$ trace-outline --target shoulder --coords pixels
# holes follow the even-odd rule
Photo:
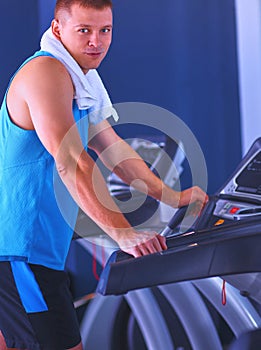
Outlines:
[[[16,73],[10,85],[7,96],[7,101],[9,112],[15,122],[24,128],[32,129],[35,128],[34,123],[39,122],[43,115],[50,125],[50,119],[58,118],[60,114],[71,117],[72,107],[72,102],[74,94],[73,86],[70,75],[62,63],[56,59],[48,56],[40,56],[29,61]]]
[[[28,71],[34,70],[35,71],[39,71],[40,73],[44,73],[49,71],[54,73],[66,75],[70,75],[69,74],[66,68],[61,61],[60,62],[57,58],[50,56],[40,56],[33,58],[27,63],[22,67],[21,71],[27,72]]]
[[[37,90],[43,88],[47,88],[51,90],[56,89],[56,91],[60,89],[64,90],[65,89],[73,93],[73,84],[69,73],[65,66],[57,59],[53,57],[49,56],[39,56],[34,58],[24,65],[16,75],[16,82],[19,86],[23,88],[23,91],[30,91],[36,88]]]

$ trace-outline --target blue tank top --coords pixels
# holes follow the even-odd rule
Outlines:
[[[24,130],[13,123],[10,118],[6,103],[6,93],[0,111],[0,260],[19,260],[42,265],[59,270],[63,269],[68,252],[78,212],[78,207],[63,184],[56,170],[53,157],[45,148],[38,137],[36,132],[32,130]],[[88,119],[86,110],[79,110],[74,100],[73,105],[73,114],[81,133],[83,145],[87,145]],[[53,56],[47,52],[39,51],[24,62],[20,69],[28,62],[38,56]]]

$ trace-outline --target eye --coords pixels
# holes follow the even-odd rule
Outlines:
[[[78,31],[81,33],[87,33],[90,31],[86,28],[82,28]]]
[[[100,31],[103,33],[107,33],[111,32],[111,29],[109,28],[104,28]]]

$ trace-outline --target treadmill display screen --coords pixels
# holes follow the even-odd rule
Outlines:
[[[261,151],[255,155],[255,157],[251,159],[251,160],[243,170],[238,176],[236,179],[236,182],[238,186],[235,191],[242,192],[243,192],[255,194],[260,194],[261,196]]]

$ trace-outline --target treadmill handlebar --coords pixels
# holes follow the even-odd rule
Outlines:
[[[173,232],[178,226],[182,221],[187,213],[189,208],[189,205],[186,206],[180,207],[176,213],[175,213],[166,226],[159,234],[165,237],[169,236],[171,234],[175,236],[178,236],[182,234],[181,232],[176,232],[178,233],[173,234]],[[203,209],[201,213],[195,222],[196,226],[194,229],[198,230],[203,228],[207,228],[208,226],[208,222],[215,207],[216,203],[216,197],[214,196],[209,196],[209,201]]]
[[[113,295],[124,294],[131,290],[150,287],[165,284],[215,276],[257,272],[261,272],[260,246],[261,234],[261,225],[260,218],[254,218],[248,221],[238,222],[224,226],[218,226],[193,232],[175,237],[167,237],[167,241],[168,249],[161,252],[135,258],[120,250],[116,251],[110,256],[100,277],[96,292],[103,295]]]
[[[181,222],[185,216],[186,213],[188,209],[188,206],[182,206],[184,207],[180,207],[176,213],[173,216],[169,222],[166,226],[160,233],[161,236],[167,237]]]
[[[257,234],[261,234],[261,224],[260,217],[253,217],[240,222],[238,221],[232,221],[224,226],[223,225],[203,228],[197,228],[187,232],[180,233],[174,234],[172,233],[175,228],[174,223],[179,224],[178,219],[182,220],[182,215],[177,216],[178,212],[177,212],[166,227],[163,230],[160,234],[166,232],[168,237],[168,232],[173,234],[167,238],[168,249],[159,253],[154,253],[160,255],[169,254],[169,250],[174,247],[186,247],[192,244],[213,243],[217,241],[220,241],[232,239],[239,238],[243,236],[248,236]],[[138,258],[133,258],[133,256],[121,250],[117,250],[112,253],[112,258],[108,260],[108,263],[117,262],[132,259],[140,259]],[[182,207],[181,215],[186,211],[186,207]],[[172,225],[173,229],[169,227],[171,223]]]

